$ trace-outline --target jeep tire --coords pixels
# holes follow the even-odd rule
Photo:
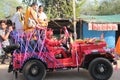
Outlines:
[[[27,80],[44,80],[46,73],[46,69],[44,65],[41,61],[35,60],[31,60],[29,61],[28,61],[25,65],[23,69],[23,74],[26,79]]]
[[[108,80],[111,76],[113,72],[113,68],[111,63],[108,59],[104,58],[96,58],[93,60],[92,61],[89,66],[88,70],[89,70],[91,76],[96,80]]]

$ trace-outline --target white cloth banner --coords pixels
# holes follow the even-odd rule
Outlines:
[[[114,30],[114,31],[118,30],[118,25],[116,24],[99,24],[93,23],[89,23],[88,26],[88,30],[94,30],[101,31],[105,31]]]

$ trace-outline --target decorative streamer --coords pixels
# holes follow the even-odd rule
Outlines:
[[[59,62],[59,60],[58,62],[56,58],[50,55],[51,52],[49,52],[45,45],[46,33],[47,29],[35,29],[31,32],[26,32],[28,33],[22,32],[13,31],[11,34],[12,39],[13,37],[14,43],[19,43],[20,45],[20,49],[16,50],[14,53],[14,55],[19,54],[20,60],[20,66],[22,67],[24,62],[27,60],[29,60],[29,58],[34,58],[32,57],[42,60],[43,62],[47,62],[46,59],[46,58],[55,65],[51,65],[51,67],[55,66],[53,67],[56,68],[60,66],[62,66],[64,65]],[[21,56],[24,55],[22,60]],[[36,37],[35,39],[33,38]],[[57,65],[58,64],[60,65]]]

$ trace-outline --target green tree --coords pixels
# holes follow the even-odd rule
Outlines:
[[[16,7],[17,6],[21,4],[16,0],[0,0],[0,5],[1,3],[0,7],[0,11],[1,15],[0,13],[0,19],[5,19],[6,17],[10,17],[11,16],[15,13]]]
[[[72,18],[73,14],[72,0],[23,0],[23,4],[24,3],[27,5],[31,4],[33,2],[37,2],[42,3],[45,7],[45,11],[48,17],[51,18]],[[77,0],[76,5],[76,16],[79,16],[79,13],[81,9],[81,6],[87,1],[85,0]]]
[[[92,4],[86,3],[88,4],[85,4],[89,6],[84,6],[84,8],[82,8],[81,14],[85,14],[94,15],[109,15],[120,14],[120,8],[119,10],[120,6],[119,3],[120,5],[120,0],[103,0],[96,5],[96,1],[95,0],[94,4]]]
[[[45,9],[47,13],[50,18],[67,18],[72,16],[72,0],[68,2],[67,0],[47,0],[45,1],[49,3],[45,3],[45,7],[47,7]]]
[[[38,1],[42,1],[40,0],[22,0],[22,2],[28,6],[29,5],[33,3],[33,2],[37,3]]]

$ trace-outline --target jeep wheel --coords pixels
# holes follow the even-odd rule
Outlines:
[[[43,80],[45,77],[46,73],[46,69],[43,63],[37,60],[30,60],[32,61],[28,61],[25,65],[23,69],[23,74],[26,79],[27,80]]]
[[[112,65],[109,60],[108,60],[104,58],[97,58],[95,59],[90,63],[89,68],[90,75],[96,80],[108,80],[111,76],[113,72],[113,69]]]

